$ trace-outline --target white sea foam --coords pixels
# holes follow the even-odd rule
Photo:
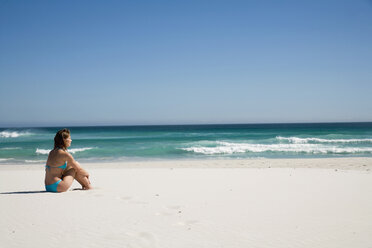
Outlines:
[[[80,152],[88,150],[94,149],[94,147],[88,147],[84,148],[78,148],[68,149],[68,152],[73,154],[77,152]],[[43,154],[41,155],[49,154],[50,150],[46,149],[41,149],[37,148],[36,150],[36,154]]]
[[[88,150],[94,149],[94,147],[88,147],[84,148],[80,148],[68,149],[69,152],[73,154],[77,152],[80,152]]]
[[[33,134],[27,131],[17,131],[5,130],[0,132],[0,137],[3,138],[16,138],[22,136],[28,136]]]
[[[0,161],[4,161],[13,160],[13,158],[0,158]]]
[[[36,163],[45,162],[45,160],[25,160],[26,163]]]
[[[238,143],[220,142],[216,143],[220,146],[212,147],[208,147],[198,146],[180,149],[191,152],[209,155],[222,154],[247,153],[246,152],[260,153],[265,152],[291,152],[300,153],[323,154],[331,153],[334,154],[341,154],[368,153],[372,153],[372,147],[339,147],[323,145],[315,144],[258,144]]]
[[[37,148],[36,150],[36,154],[40,154],[44,155],[45,154],[49,154],[50,150],[45,149],[41,149]]]
[[[289,137],[283,137],[279,136],[275,138],[279,140],[286,140],[292,143],[299,144],[303,144],[311,142],[326,143],[372,143],[372,139],[329,139],[313,138],[309,138]]]
[[[18,150],[22,148],[19,147],[3,147],[5,148],[0,148],[0,150]]]

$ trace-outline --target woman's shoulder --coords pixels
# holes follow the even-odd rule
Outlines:
[[[60,156],[63,156],[65,160],[68,160],[66,161],[73,159],[73,156],[67,151],[69,150],[64,150],[60,149],[59,152],[60,152]]]
[[[58,155],[66,157],[70,157],[72,155],[66,150],[58,149],[57,153],[58,151]]]
[[[67,150],[59,149],[54,149],[50,151],[49,154],[50,157],[70,157],[71,155]]]
[[[65,152],[61,150],[59,150],[53,149],[53,150],[49,152],[49,157],[48,155],[47,163],[45,164],[53,166],[59,165],[67,160],[67,156]]]

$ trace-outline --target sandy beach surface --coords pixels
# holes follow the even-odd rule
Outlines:
[[[157,247],[164,248],[225,247],[276,247],[333,247],[372,247],[372,158],[334,158],[332,159],[255,159],[233,160],[185,160],[81,164],[90,172],[94,190],[88,191],[79,190],[79,184],[75,181],[70,191],[63,193],[47,193],[44,188],[44,165],[0,165],[0,247],[117,247],[140,248]]]

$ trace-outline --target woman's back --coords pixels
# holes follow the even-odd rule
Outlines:
[[[45,184],[50,184],[56,181],[56,178],[61,178],[64,170],[65,170],[67,166],[66,161],[66,152],[61,149],[54,149],[49,153],[46,165],[45,182]]]

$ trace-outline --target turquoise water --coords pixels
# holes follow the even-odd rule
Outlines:
[[[191,159],[218,158],[299,158],[326,157],[372,157],[372,123],[324,123],[322,124],[259,124],[225,125],[184,125],[162,126],[117,126],[95,127],[68,127],[71,131],[72,144],[69,150],[77,160],[93,162],[131,160],[176,159],[180,158]],[[0,163],[4,164],[25,163],[45,163],[48,153],[53,147],[53,140],[55,133],[63,127],[45,127],[41,128],[0,128]]]

